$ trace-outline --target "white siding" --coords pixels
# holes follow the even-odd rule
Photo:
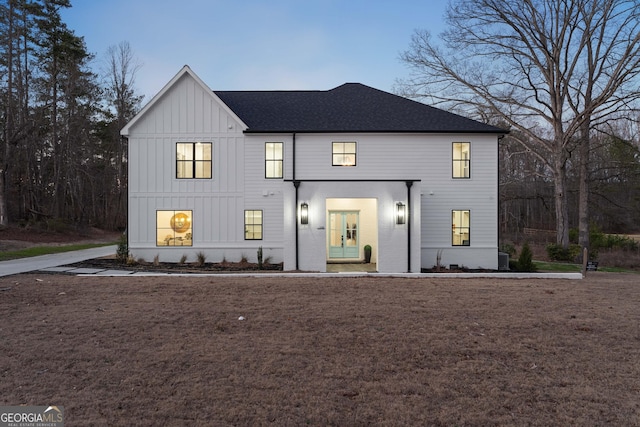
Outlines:
[[[296,139],[296,179],[305,180],[372,180],[369,185],[378,189],[374,197],[387,197],[389,193],[385,183],[373,183],[382,180],[415,180],[412,202],[412,217],[419,230],[419,240],[412,240],[412,250],[422,249],[419,263],[425,269],[435,265],[437,251],[442,249],[442,265],[456,264],[470,268],[497,268],[497,135],[383,135],[367,134],[333,135],[319,134],[314,135],[298,135]],[[467,247],[453,247],[451,240],[451,210],[471,210],[471,245]],[[452,179],[452,142],[471,142],[471,179]],[[331,151],[333,141],[357,141],[357,165],[353,167],[339,167],[331,165]],[[364,197],[351,183],[333,183],[334,186],[352,186],[351,197]],[[394,245],[396,249],[391,256],[402,256],[402,249]],[[393,209],[394,202],[386,208],[381,205],[379,214],[384,214],[381,209]],[[401,193],[391,200],[406,200]],[[386,261],[384,257],[379,257],[381,264]],[[392,245],[392,240],[380,240]]]
[[[256,162],[263,154],[253,142],[249,147],[241,130],[243,125],[231,116],[212,93],[205,90],[188,75],[184,75],[131,127],[129,134],[129,244],[133,257],[151,260],[158,254],[161,260],[176,261],[185,253],[193,261],[197,252],[204,251],[209,261],[238,260],[243,256],[255,261],[258,247],[265,244],[265,256],[272,256],[275,262],[281,261],[282,243],[282,206],[280,182],[267,193],[267,197],[262,196],[262,186],[255,184]],[[193,247],[157,247],[156,242],[156,210],[193,210]],[[212,142],[213,179],[176,179],[176,142]],[[272,241],[244,241],[244,209],[265,209],[265,234],[272,237]],[[250,185],[246,185],[245,171],[249,171]],[[280,194],[280,201],[270,193]],[[246,161],[251,162],[247,169]]]
[[[244,192],[245,196],[244,209],[251,210],[263,210],[263,241],[254,241],[254,244],[263,246],[263,251],[267,248],[281,250],[283,243],[283,193],[284,179],[265,179],[265,142],[283,142],[285,151],[287,150],[291,136],[283,137],[274,136],[266,137],[246,136],[245,162],[246,166]]]
[[[302,200],[310,204],[310,224],[298,228],[298,267],[303,270],[325,271],[327,256],[327,199],[367,198],[367,206],[375,206],[376,232],[368,235],[374,250],[379,272],[396,272],[415,271],[435,265],[437,254],[441,250],[443,265],[456,264],[472,268],[497,268],[497,135],[393,134],[295,134],[295,178],[293,156],[294,136],[290,134],[276,135],[242,134],[243,124],[197,79],[186,73],[176,79],[129,127],[129,242],[132,255],[150,260],[157,255],[163,260],[176,261],[185,253],[193,261],[197,252],[205,252],[209,261],[238,260],[243,256],[255,261],[258,246],[263,246],[264,255],[276,262],[284,261],[285,270],[296,268],[296,208]],[[193,210],[193,247],[157,247],[156,242],[156,210]],[[213,150],[213,179],[176,179],[176,142],[211,142]],[[470,247],[453,247],[451,240],[451,210],[468,210],[472,213]],[[452,142],[471,142],[471,179],[452,179]],[[265,179],[265,142],[282,142],[284,146],[284,179]],[[353,142],[357,142],[357,165],[353,167],[332,167],[332,142]],[[263,240],[244,240],[244,210],[263,210]],[[410,224],[395,224],[395,204],[399,201],[411,206]],[[297,204],[293,182],[294,178],[301,181]],[[406,180],[412,182],[410,201],[407,197]]]

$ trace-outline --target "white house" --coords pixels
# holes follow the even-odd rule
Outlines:
[[[348,83],[327,91],[212,91],[187,65],[120,131],[129,140],[128,242],[132,257],[177,262],[184,254],[192,262],[198,253],[205,253],[207,261],[238,261],[244,256],[255,263],[259,246],[272,263],[283,262],[283,270],[326,271],[328,262],[363,260],[365,244],[372,246],[372,260],[379,272],[417,272],[435,265],[493,269],[498,268],[498,140],[506,131],[360,84]]]

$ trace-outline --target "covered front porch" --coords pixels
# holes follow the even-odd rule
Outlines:
[[[403,272],[420,272],[420,204],[412,201],[419,196],[419,188],[411,185],[413,181],[396,180],[350,181],[301,180],[294,182],[293,191],[285,194],[285,223],[295,225],[285,228],[284,269],[326,272],[346,271]],[[370,263],[364,264],[365,250],[369,245],[371,250]]]

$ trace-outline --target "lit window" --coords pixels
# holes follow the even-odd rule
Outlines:
[[[452,246],[470,246],[470,210],[452,210]]]
[[[245,240],[262,240],[263,218],[263,210],[245,210],[245,226]]]
[[[157,212],[156,224],[157,246],[192,246],[193,242],[192,237],[192,211],[161,210]]]
[[[453,142],[453,153],[452,157],[453,161],[453,178],[470,178],[470,142]]]
[[[265,178],[272,179],[283,178],[283,142],[267,142],[265,145]]]
[[[212,177],[212,144],[200,142],[181,142],[176,144],[176,177],[180,179],[190,179],[197,178],[208,179]]]
[[[356,142],[333,142],[332,149],[332,166],[356,166]]]

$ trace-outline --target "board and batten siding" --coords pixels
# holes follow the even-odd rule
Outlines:
[[[129,223],[128,234],[130,251],[133,257],[152,260],[157,254],[162,261],[178,261],[184,253],[193,262],[197,252],[205,252],[208,261],[238,260],[243,256],[256,260],[257,241],[244,241],[244,209],[254,209],[247,200],[245,160],[251,157],[251,149],[247,150],[242,132],[244,125],[231,115],[212,92],[207,90],[187,74],[183,74],[136,122],[129,131]],[[156,210],[193,210],[193,247],[158,247],[156,240]],[[212,179],[176,179],[176,146],[176,142],[212,142]]]

